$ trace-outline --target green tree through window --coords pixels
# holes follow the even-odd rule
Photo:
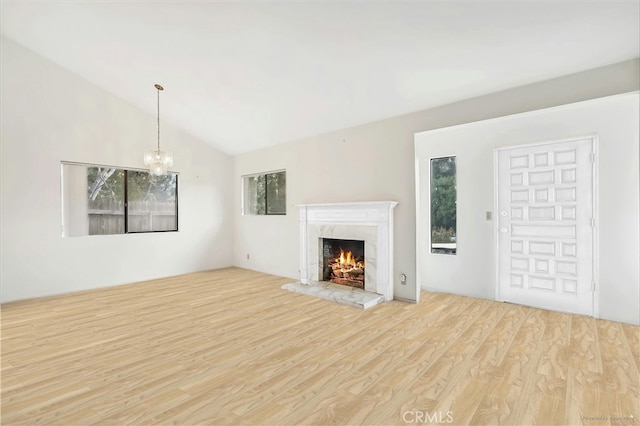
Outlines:
[[[450,157],[431,159],[431,249],[432,253],[438,253],[455,254],[457,249],[457,213],[456,166],[456,157]]]
[[[281,171],[247,176],[243,177],[245,188],[244,213],[252,215],[282,215],[286,214],[286,171]]]

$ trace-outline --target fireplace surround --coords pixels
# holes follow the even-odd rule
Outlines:
[[[307,285],[319,284],[323,280],[322,239],[360,240],[364,242],[364,265],[364,288],[366,292],[376,293],[383,296],[385,301],[393,300],[393,211],[398,202],[392,201],[343,203],[329,204],[311,204],[299,205],[300,249],[300,283]]]

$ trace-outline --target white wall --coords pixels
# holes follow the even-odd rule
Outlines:
[[[142,112],[131,105],[9,40],[2,38],[1,113],[1,203],[0,300],[4,302],[127,283],[232,265],[232,194],[228,179],[232,174],[232,159],[184,133],[162,124],[162,147],[173,151],[175,159],[174,171],[179,172],[179,232],[167,233],[61,238],[60,161],[70,161],[143,168],[142,153],[156,143],[156,117]],[[150,81],[150,102],[155,102],[154,81]]]
[[[272,147],[234,157],[234,265],[298,279],[299,275],[297,204],[313,203],[387,200],[399,201],[396,213],[394,295],[409,300],[416,298],[416,231],[414,169],[414,134],[423,131],[565,104],[639,89],[639,61],[634,60],[459,102],[452,104]],[[278,169],[287,169],[287,216],[240,216],[241,175]],[[402,286],[399,282],[399,273],[407,273],[407,286]]]
[[[640,113],[638,92],[632,94],[620,95],[491,120],[419,133],[415,138],[419,203],[418,208],[418,259],[419,283],[425,289],[495,299],[495,222],[485,220],[485,211],[494,211],[494,148],[549,141],[598,134],[598,211],[599,255],[597,289],[600,317],[612,320],[640,324],[639,213],[639,139]],[[456,155],[457,164],[458,216],[458,253],[454,256],[431,254],[429,248],[429,160],[444,155]]]

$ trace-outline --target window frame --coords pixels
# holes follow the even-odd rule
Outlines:
[[[85,236],[89,237],[102,236],[127,235],[156,233],[179,232],[180,228],[179,213],[179,172],[171,171],[167,173],[176,177],[175,194],[175,210],[176,224],[175,229],[161,230],[153,230],[129,231],[129,205],[128,180],[128,172],[141,172],[150,174],[148,169],[141,168],[127,167],[81,162],[61,161],[61,169],[60,173],[61,185],[61,225],[63,238],[71,238]],[[101,234],[92,234],[88,233],[84,235],[65,235],[65,189],[65,177],[64,166],[82,166],[87,168],[111,168],[124,171],[123,182],[123,197],[124,209],[123,213],[124,225],[124,229],[122,233]]]
[[[125,229],[124,234],[137,234],[154,233],[175,232],[179,232],[179,173],[168,171],[167,175],[171,174],[176,176],[175,197],[175,210],[176,224],[175,229],[167,230],[132,231],[128,230],[129,220],[129,210],[128,177],[128,172],[132,171],[135,172],[145,172],[150,174],[147,169],[140,169],[126,168],[128,169],[123,169],[125,173],[124,175],[125,217],[124,216],[125,224]]]
[[[287,216],[286,195],[286,190],[287,186],[285,182],[285,193],[284,212],[274,213],[269,213],[268,204],[268,188],[267,175],[282,173],[283,172],[286,180],[286,169],[278,169],[264,172],[241,175],[242,199],[241,214],[248,216]],[[249,189],[249,178],[260,178],[264,178],[265,193],[264,196],[264,213],[251,213],[251,201],[249,198],[251,195]]]
[[[429,229],[428,233],[429,237],[429,253],[433,255],[443,255],[456,256],[458,253],[457,210],[458,192],[457,188],[458,184],[458,160],[457,162],[458,156],[455,154],[446,155],[436,156],[429,158]],[[455,194],[455,202],[454,200],[456,214],[455,227],[455,248],[451,249],[443,248],[434,248],[433,235],[433,176],[433,161],[436,160],[448,159],[453,157],[455,166],[454,182]]]

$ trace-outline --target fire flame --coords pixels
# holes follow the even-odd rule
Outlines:
[[[353,255],[351,251],[344,252],[344,251],[341,247],[340,252],[340,256],[334,260],[339,264],[342,272],[347,272],[357,268],[364,268],[364,261],[356,261],[356,259]]]

